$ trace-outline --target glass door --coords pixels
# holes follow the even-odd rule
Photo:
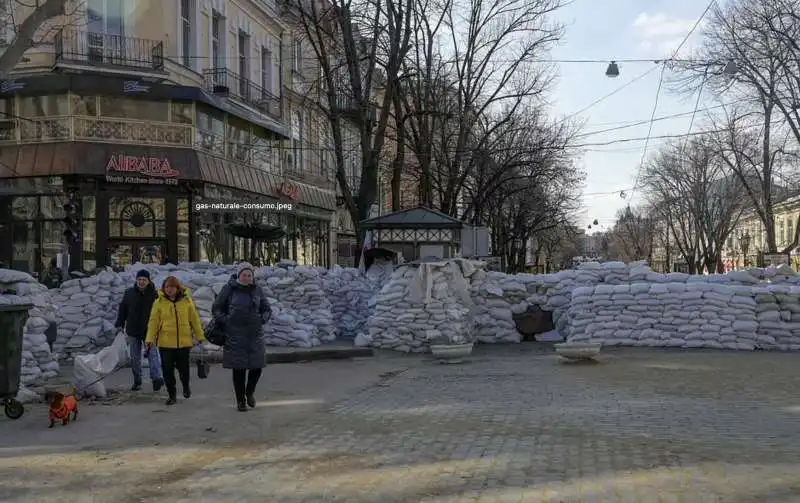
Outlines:
[[[109,256],[107,262],[114,270],[123,270],[128,266],[136,263],[149,264],[163,264],[166,260],[166,243],[162,240],[111,240],[109,247]]]
[[[124,34],[124,13],[123,0],[88,0],[87,11],[87,54],[90,61],[99,63],[116,64],[124,63],[126,51]]]

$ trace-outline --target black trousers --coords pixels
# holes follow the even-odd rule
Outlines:
[[[253,369],[249,370],[245,369],[235,369],[232,371],[233,377],[234,389],[237,401],[241,402],[245,400],[246,396],[251,395],[255,392],[255,388],[262,373],[262,369]]]
[[[190,373],[190,354],[191,348],[159,348],[164,382],[170,397],[176,397],[176,384],[175,371],[177,369],[184,392],[189,389]]]

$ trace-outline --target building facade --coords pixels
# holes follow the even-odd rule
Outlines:
[[[790,264],[795,270],[800,270],[800,250],[797,246],[788,253],[771,256],[768,252],[766,232],[762,221],[755,212],[749,211],[743,214],[726,243],[723,253],[723,260],[727,270],[766,265]],[[783,250],[791,244],[795,236],[796,224],[800,215],[800,196],[794,196],[774,205],[774,211],[776,242],[778,250]]]
[[[310,142],[310,130],[298,141],[287,84],[291,81],[293,34],[272,1],[181,0],[173,2],[150,0],[85,0],[63,18],[43,28],[46,38],[26,52],[25,59],[0,86],[0,221],[5,238],[0,246],[0,260],[17,269],[40,272],[58,252],[69,247],[71,268],[89,270],[99,266],[123,266],[131,262],[205,260],[228,262],[244,259],[268,263],[286,258],[310,265],[329,266],[334,255],[336,192],[317,155],[297,157],[298,143]],[[254,243],[226,232],[234,223],[257,222],[283,228],[284,236],[277,241]],[[203,204],[214,201],[262,204],[257,212],[201,210]],[[69,211],[77,212],[77,239],[64,243],[64,218]],[[23,20],[29,13],[17,12],[14,18]]]

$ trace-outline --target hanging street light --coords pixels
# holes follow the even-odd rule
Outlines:
[[[729,76],[734,76],[738,71],[738,65],[732,60],[728,60],[724,67],[723,72],[725,74]]]
[[[615,61],[611,61],[608,66],[605,75],[610,78],[615,78],[619,76],[620,72],[619,73],[619,68],[616,62]]]

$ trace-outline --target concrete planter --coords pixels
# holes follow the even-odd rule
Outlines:
[[[598,343],[571,343],[567,342],[554,345],[557,354],[562,357],[569,360],[593,360],[600,352],[602,344]]]
[[[450,345],[431,345],[430,347],[432,355],[437,358],[445,360],[449,360],[463,358],[468,356],[472,353],[473,345],[471,341],[470,343]]]

